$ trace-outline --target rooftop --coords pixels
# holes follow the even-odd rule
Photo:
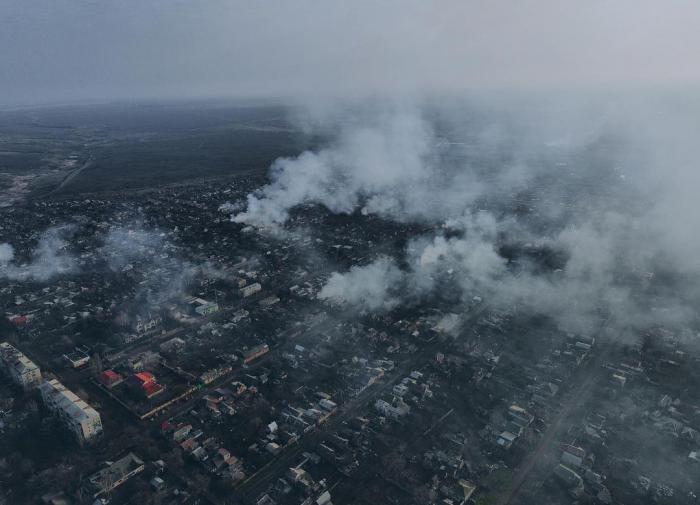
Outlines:
[[[81,422],[93,419],[99,416],[98,412],[74,393],[66,388],[65,386],[55,379],[45,381],[39,386],[43,396],[50,398],[53,404],[71,418]]]

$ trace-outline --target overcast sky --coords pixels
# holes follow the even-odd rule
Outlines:
[[[0,104],[9,105],[64,101],[215,96],[282,96],[317,93],[339,95],[405,91],[412,92],[498,87],[691,85],[700,82],[700,3],[696,0],[509,0],[390,0],[378,1],[288,0],[245,1],[231,0],[1,0],[0,5]]]

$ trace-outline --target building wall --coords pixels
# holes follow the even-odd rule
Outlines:
[[[43,400],[48,409],[54,412],[68,429],[72,432],[81,445],[90,442],[102,433],[101,419],[99,413],[55,379],[44,381],[40,387],[40,392]]]
[[[30,360],[16,348],[7,342],[3,342],[0,346],[0,368],[11,380],[25,389],[30,389],[39,385],[42,378],[40,368]]]

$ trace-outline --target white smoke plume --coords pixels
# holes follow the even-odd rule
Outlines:
[[[354,266],[345,274],[334,273],[319,293],[318,298],[336,303],[347,304],[360,309],[373,311],[378,310],[389,310],[398,305],[400,299],[393,297],[403,279],[403,275],[390,258],[380,257],[370,264],[362,267]]]
[[[104,238],[104,242],[99,254],[106,260],[108,267],[116,272],[121,270],[134,261],[142,261],[148,258],[154,258],[165,252],[164,246],[166,245],[165,234],[146,229],[142,222],[135,222],[130,224],[111,227]]]
[[[145,277],[140,283],[135,298],[149,309],[181,298],[187,294],[189,288],[197,277],[218,278],[227,278],[226,274],[210,262],[195,262],[184,258],[182,250],[165,231],[149,226],[141,220],[134,220],[133,222],[112,226],[103,239],[103,245],[99,251],[99,256],[104,259],[109,269],[116,272],[133,269]]]
[[[211,265],[207,264],[201,267],[181,257],[181,250],[172,242],[164,231],[152,228],[137,220],[131,223],[111,227],[104,238],[104,242],[99,255],[104,259],[111,270],[119,272],[132,267],[145,276],[135,297],[150,307],[156,307],[165,302],[174,300],[185,295],[188,286],[203,269],[210,276],[217,270]]]
[[[697,108],[681,111],[672,102],[657,101],[651,106],[644,99],[598,100],[578,98],[570,102],[544,101],[542,107],[522,107],[518,101],[468,103],[449,111],[417,107],[386,106],[349,115],[326,113],[317,134],[330,138],[325,148],[274,163],[270,184],[248,197],[247,211],[233,215],[233,221],[266,227],[284,225],[296,205],[317,203],[336,213],[364,212],[397,222],[443,223],[444,231],[415,238],[407,247],[402,261],[381,257],[373,263],[331,276],[320,297],[371,310],[389,310],[400,304],[429,300],[436,292],[454,288],[454,302],[467,304],[476,295],[490,308],[524,310],[549,315],[570,331],[592,331],[605,311],[618,326],[638,328],[654,324],[687,325],[697,316],[692,302],[700,292],[700,263],[691,251],[697,250],[700,213],[693,188],[697,188],[697,148],[693,133],[699,131]],[[545,268],[536,259],[548,254],[558,256],[559,265]],[[520,252],[512,259],[502,250],[510,244]],[[344,124],[338,124],[336,117],[351,118]]]
[[[656,247],[642,251],[633,250],[641,243],[635,230],[629,231],[630,221],[613,215],[597,225],[590,223],[569,227],[537,244],[527,244],[528,248],[555,247],[565,253],[567,259],[564,268],[553,272],[542,272],[526,260],[516,269],[499,253],[495,230],[509,230],[513,223],[496,222],[489,214],[480,213],[476,221],[491,222],[493,227],[480,228],[473,217],[463,220],[464,236],[448,238],[442,235],[414,239],[406,249],[408,268],[401,270],[394,261],[382,257],[379,269],[375,263],[361,267],[353,267],[347,274],[334,273],[321,292],[331,291],[341,300],[344,292],[355,293],[370,279],[374,286],[390,286],[394,288],[375,292],[371,306],[367,305],[363,297],[347,296],[344,301],[351,305],[373,310],[391,310],[401,302],[413,303],[429,300],[439,291],[450,290],[456,304],[467,305],[475,296],[483,300],[487,307],[502,310],[518,310],[550,316],[566,331],[591,332],[600,324],[601,309],[611,313],[611,323],[620,328],[642,329],[651,325],[675,325],[691,321],[695,314],[690,294],[685,287],[656,301],[645,292],[648,287],[653,259],[664,253]],[[698,286],[697,271],[686,280],[693,286]],[[391,303],[383,304],[375,298],[381,294]]]
[[[403,101],[372,102],[366,103],[315,105],[308,114],[297,113],[302,129],[330,139],[324,148],[302,152],[298,157],[276,159],[270,170],[270,183],[248,196],[245,210],[241,209],[241,203],[224,203],[219,209],[231,212],[233,221],[268,228],[278,227],[287,221],[291,210],[300,205],[312,203],[323,205],[332,212],[349,214],[359,210],[364,214],[374,214],[397,222],[427,222],[438,223],[463,214],[470,209],[476,200],[486,195],[503,196],[523,188],[545,169],[526,159],[533,147],[542,148],[545,140],[550,141],[550,151],[561,153],[577,149],[580,145],[560,133],[556,122],[537,132],[527,129],[527,119],[519,118],[515,125],[502,121],[464,128],[465,118],[429,105],[407,104]],[[584,144],[591,141],[585,130],[577,141]],[[460,155],[467,161],[454,161]]]
[[[44,282],[56,276],[77,271],[77,262],[73,255],[68,251],[68,243],[65,238],[73,229],[68,226],[49,228],[40,235],[38,242],[31,254],[30,261],[23,263],[18,263],[15,258],[15,251],[12,245],[5,243],[0,245],[0,278],[19,281],[29,281]]]
[[[363,113],[357,118],[350,118],[344,123],[338,126],[340,130],[330,146],[318,151],[307,151],[295,158],[279,158],[271,168],[271,183],[256,193],[248,196],[247,209],[233,216],[233,221],[268,227],[282,224],[288,219],[290,210],[301,203],[319,203],[335,213],[350,213],[362,207],[364,212],[377,214],[395,219],[407,219],[424,212],[425,202],[429,202],[431,181],[438,181],[431,175],[435,166],[434,151],[437,141],[429,123],[413,110],[391,110],[367,117]]]

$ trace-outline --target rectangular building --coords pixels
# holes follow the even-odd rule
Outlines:
[[[261,284],[256,282],[256,283],[251,284],[240,289],[240,292],[243,297],[248,297],[256,293],[261,291],[262,287]]]
[[[207,303],[200,305],[195,308],[195,312],[200,315],[203,316],[209,315],[215,313],[219,311],[219,307],[217,303],[213,302],[207,302]]]
[[[22,387],[26,390],[36,387],[41,383],[41,373],[39,367],[16,348],[7,342],[0,343],[0,369],[11,378],[11,380]]]
[[[79,350],[74,351],[63,355],[64,359],[75,369],[79,368],[89,363],[90,358],[88,354],[84,352]]]
[[[75,436],[81,445],[91,442],[99,436],[102,432],[101,418],[97,411],[55,379],[43,381],[39,388],[44,404],[59,417],[63,423]]]
[[[118,487],[134,476],[146,469],[143,460],[133,453],[129,453],[124,457],[112,463],[105,468],[88,477],[85,487],[92,497],[96,498],[102,495],[110,492]]]
[[[244,353],[244,363],[247,364],[251,362],[257,358],[269,352],[269,346],[266,344],[262,344],[255,346]]]
[[[110,369],[102,372],[98,379],[106,388],[111,388],[123,382],[124,379],[121,375]]]

